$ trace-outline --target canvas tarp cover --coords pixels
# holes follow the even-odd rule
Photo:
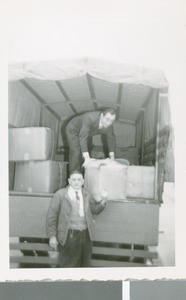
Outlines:
[[[167,88],[167,82],[164,75],[164,72],[156,69],[145,68],[138,66],[133,66],[121,63],[115,62],[109,62],[102,59],[86,58],[80,59],[71,59],[48,61],[33,62],[13,63],[9,63],[9,80],[18,80],[22,78],[32,78],[44,80],[55,80],[75,78],[83,76],[87,73],[94,77],[111,82],[121,82],[137,84],[141,84],[152,87],[157,88]]]
[[[108,106],[112,106],[118,110],[118,121],[114,124],[117,144],[118,147],[128,147],[135,146],[135,122],[149,94],[151,88],[167,88],[167,82],[162,71],[137,66],[131,66],[121,63],[91,58],[74,59],[49,61],[14,63],[9,63],[9,124],[16,127],[23,126],[42,126],[49,127],[57,133],[59,124],[58,120],[62,121],[74,115],[95,109],[94,104],[96,100],[97,104],[97,109]],[[43,101],[38,106],[38,100],[34,95],[38,95]],[[61,93],[59,86],[62,86],[65,93]],[[49,107],[54,112],[54,116],[48,109]],[[118,97],[120,97],[120,103],[118,106]],[[153,126],[147,125],[147,130]],[[63,138],[58,140],[63,144]],[[30,91],[36,92],[34,94]]]

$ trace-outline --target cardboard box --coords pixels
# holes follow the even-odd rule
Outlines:
[[[9,128],[9,161],[20,161],[41,160],[48,160],[53,158],[55,151],[56,141],[55,132],[49,128],[41,127],[26,127],[22,128]]]
[[[86,169],[85,174],[85,186],[95,200],[99,201],[102,199],[101,194],[102,191],[106,191],[108,194],[108,200],[122,200],[126,199],[126,191],[127,169],[127,165],[120,160],[119,162],[115,161],[111,161],[110,159],[104,159],[96,160],[96,159],[90,163]]]
[[[38,161],[20,162],[16,162],[15,173],[14,186],[13,190],[18,191],[42,193],[53,193],[59,189],[67,185],[67,162],[60,162],[49,160],[47,161]]]
[[[155,172],[155,168],[152,166],[129,166],[127,170],[127,187],[126,189],[127,197],[132,198],[138,198],[153,199],[154,197],[154,188]]]

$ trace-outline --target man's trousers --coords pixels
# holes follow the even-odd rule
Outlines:
[[[66,243],[63,245],[59,244],[59,251],[58,266],[59,268],[72,267],[91,267],[92,244],[88,230],[89,229],[81,230],[83,231],[70,229],[69,228]]]

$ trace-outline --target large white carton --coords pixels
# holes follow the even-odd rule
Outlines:
[[[127,192],[127,197],[132,198],[138,198],[153,199],[154,197],[154,186],[155,174],[155,170],[154,166],[129,166],[127,172],[127,189],[126,194]]]
[[[108,194],[108,200],[122,200],[126,199],[126,187],[127,173],[127,169],[126,160],[112,161],[109,159],[96,159],[91,161],[91,162],[88,166],[85,171],[85,187],[91,194],[93,198],[97,201],[101,201],[101,195],[102,191],[106,191]]]
[[[42,193],[53,193],[60,188],[67,186],[67,162],[60,162],[49,160],[47,161],[38,161],[20,162],[16,162],[15,172],[14,185],[13,191],[18,191]]]
[[[55,133],[52,129],[44,127],[26,127],[22,128],[9,128],[9,161],[19,161],[40,160],[48,160],[53,158],[55,152],[56,140]]]

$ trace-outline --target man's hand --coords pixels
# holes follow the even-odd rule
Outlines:
[[[101,201],[101,205],[105,207],[107,203],[108,196],[108,192],[104,190],[102,190],[101,194],[102,200]]]
[[[49,239],[49,243],[50,247],[51,247],[56,251],[57,251],[58,243],[56,236],[54,236]]]
[[[83,164],[81,165],[85,168],[87,168],[87,167],[91,160],[90,156],[89,158],[87,158],[85,159]]]
[[[87,167],[89,162],[90,162],[90,157],[88,152],[83,152],[85,153],[82,153],[84,159],[84,163],[82,165],[85,169]]]
[[[110,152],[109,154],[109,158],[112,160],[116,159],[115,158],[115,156],[114,152]]]
[[[101,201],[101,205],[105,207],[106,207],[107,203],[107,199],[102,199]]]
[[[95,159],[91,158],[90,157],[88,152],[84,152],[83,155],[84,159],[84,163],[81,165],[85,168],[87,168],[89,163],[92,161],[95,161]]]

